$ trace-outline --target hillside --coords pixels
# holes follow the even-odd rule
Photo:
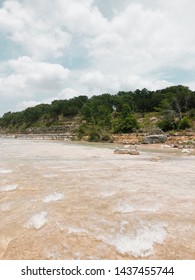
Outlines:
[[[83,139],[91,141],[113,141],[112,135],[138,133],[155,133],[155,131],[160,131],[171,134],[188,132],[193,133],[195,130],[195,92],[184,86],[179,85],[160,90],[152,91],[145,89],[126,92],[119,92],[114,95],[107,93],[89,98],[83,95],[67,100],[56,100],[50,104],[41,104],[34,107],[30,107],[20,112],[6,112],[0,120],[0,129],[1,133],[15,133],[13,134],[23,133],[27,134],[31,133],[71,133],[75,135],[75,139]]]

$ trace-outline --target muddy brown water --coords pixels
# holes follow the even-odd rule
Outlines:
[[[160,149],[140,149],[140,156],[118,155],[113,153],[114,145],[88,145],[62,142],[9,139],[0,139],[0,259],[160,259],[195,259],[195,155],[183,154],[179,151]]]

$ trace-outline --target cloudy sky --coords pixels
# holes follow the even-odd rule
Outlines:
[[[89,96],[106,92],[116,93],[120,90],[132,90],[145,88],[152,89],[164,88],[171,85],[184,84],[195,90],[195,15],[195,0],[32,0],[0,0],[0,115],[8,111],[17,111],[41,103],[48,103],[55,99],[63,99],[85,94]]]

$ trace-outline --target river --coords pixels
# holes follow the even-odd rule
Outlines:
[[[136,156],[114,154],[114,145],[86,144],[58,141],[10,139],[0,138],[0,259],[88,259],[195,259],[195,155],[181,154],[181,151],[162,149],[153,150],[140,148],[140,155]]]

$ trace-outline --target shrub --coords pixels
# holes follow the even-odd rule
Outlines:
[[[175,130],[177,126],[177,124],[175,120],[173,119],[164,119],[158,122],[158,124],[159,128],[164,131],[166,131]]]
[[[190,120],[189,121],[188,117],[184,116],[181,121],[180,121],[178,126],[180,130],[181,129],[184,130],[184,129],[189,128],[191,127]]]
[[[139,127],[137,120],[131,115],[128,115],[130,116],[124,118],[120,117],[119,118],[114,120],[113,125],[113,132],[116,133],[130,133],[134,131],[134,129],[138,129]]]

